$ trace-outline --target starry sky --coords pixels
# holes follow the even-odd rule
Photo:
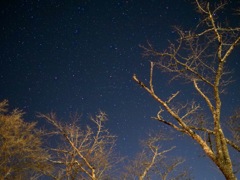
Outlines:
[[[162,131],[167,130],[163,125],[151,119],[159,109],[159,105],[131,79],[135,72],[143,80],[147,79],[149,74],[149,62],[140,55],[143,51],[139,46],[150,42],[159,49],[165,49],[168,44],[168,40],[172,40],[177,37],[173,30],[172,25],[178,25],[187,29],[199,22],[199,15],[195,13],[193,5],[188,0],[128,0],[108,0],[104,1],[92,0],[14,0],[8,1],[0,1],[0,86],[0,99],[8,99],[12,108],[18,107],[26,112],[25,120],[39,120],[35,117],[37,112],[47,113],[56,112],[61,119],[66,119],[71,112],[80,112],[84,118],[101,110],[107,113],[109,120],[107,126],[113,134],[118,136],[117,147],[121,154],[131,157],[140,150],[138,144],[140,139],[144,139],[148,131]],[[186,165],[192,170],[195,179],[225,179],[208,159],[203,157],[202,151],[188,138],[181,137],[176,134],[176,140],[172,143],[178,147],[173,153],[187,159]],[[232,89],[224,99],[224,107],[234,104],[239,104],[239,91],[240,73],[237,71],[240,67],[237,55],[239,51],[240,49],[231,56],[232,60],[229,65],[235,72],[234,76],[235,82],[230,85]],[[179,85],[169,85],[167,75],[159,77],[161,81],[160,91],[162,96],[168,97],[171,89],[177,90]],[[226,113],[231,113],[232,108],[227,108]],[[190,91],[185,84],[186,95]],[[39,126],[44,125],[44,122],[40,121]]]

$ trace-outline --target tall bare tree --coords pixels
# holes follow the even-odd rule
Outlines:
[[[162,145],[164,140],[168,140],[169,142],[169,138],[166,139],[163,134],[154,134],[156,135],[151,135],[145,140],[141,143],[141,144],[143,148],[142,152],[138,153],[134,159],[132,160],[125,166],[125,170],[123,174],[123,179],[128,180],[133,180],[137,179],[140,180],[149,179],[153,179],[155,178],[164,180],[169,179],[175,179],[173,180],[182,179],[190,179],[190,173],[184,169],[178,168],[184,161],[182,158],[168,158],[171,156],[166,156],[165,154],[171,151],[175,148],[174,146],[164,150],[161,146]]]
[[[229,146],[233,147],[236,151],[240,151],[239,144],[232,141],[227,138],[222,125],[223,121],[221,114],[222,106],[221,95],[226,87],[231,81],[228,77],[228,73],[225,68],[230,56],[235,48],[240,42],[240,27],[231,27],[227,22],[223,21],[224,17],[217,18],[226,8],[228,1],[219,1],[218,5],[215,1],[211,3],[205,1],[195,0],[195,5],[202,18],[200,23],[191,31],[185,31],[175,27],[179,37],[174,43],[170,43],[169,48],[161,52],[157,50],[148,42],[148,46],[143,47],[144,51],[144,56],[149,56],[154,57],[157,61],[151,61],[149,85],[139,79],[137,75],[133,75],[133,79],[155,99],[161,106],[161,107],[155,119],[180,132],[189,136],[197,142],[205,153],[216,165],[227,179],[231,180],[235,180],[236,176],[233,169],[232,162],[229,152]],[[153,71],[155,67],[172,75],[171,81],[177,80],[181,82],[186,82],[192,84],[194,94],[202,99],[198,102],[193,101],[191,102],[177,103],[178,98],[181,94],[180,91],[174,92],[167,98],[157,94],[153,84]],[[209,111],[211,116],[207,119],[199,114],[206,113],[207,118]],[[239,21],[239,10],[236,10],[236,17]],[[165,115],[170,114],[172,119]]]
[[[78,116],[74,116],[70,122],[66,122],[66,124],[60,122],[53,113],[47,115],[41,114],[39,115],[53,125],[54,129],[51,133],[57,135],[59,140],[57,147],[51,147],[50,149],[53,153],[53,157],[52,162],[56,165],[57,169],[57,173],[52,176],[56,179],[88,179],[97,180],[106,179],[112,173],[110,173],[113,167],[119,160],[115,155],[114,152],[116,137],[109,133],[108,129],[106,129],[104,124],[107,119],[106,113],[101,112],[95,117],[91,117],[90,119],[93,124],[92,126],[88,126],[85,128],[80,124]]]
[[[41,133],[35,129],[36,123],[28,123],[23,121],[23,112],[16,109],[9,113],[7,109],[8,101],[4,101],[0,102],[0,179],[7,179],[11,180],[18,179],[16,180],[27,179],[35,179],[44,174],[50,174],[52,167],[48,160],[50,157],[48,153],[42,146]]]

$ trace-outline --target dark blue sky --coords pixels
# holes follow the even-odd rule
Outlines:
[[[17,107],[24,110],[28,121],[36,119],[36,112],[48,113],[52,111],[56,112],[61,119],[66,119],[71,112],[81,112],[86,119],[89,114],[95,114],[100,109],[108,114],[109,119],[107,127],[118,136],[118,149],[124,155],[132,155],[139,151],[138,142],[143,139],[149,130],[163,131],[165,129],[163,125],[150,119],[158,110],[158,104],[146,93],[132,81],[132,76],[135,72],[144,80],[149,74],[149,64],[147,60],[141,57],[142,50],[138,44],[144,44],[148,41],[155,45],[158,49],[166,49],[168,39],[173,40],[176,36],[173,31],[172,25],[179,25],[185,28],[190,28],[199,21],[199,15],[195,13],[193,5],[185,0],[148,0],[130,1],[67,0],[63,1],[55,0],[14,0],[0,2],[0,35],[1,39],[0,46],[0,82],[1,86],[0,99],[8,99],[12,108]],[[177,140],[172,143],[178,147],[173,153],[187,158],[186,166],[191,166],[195,179],[224,179],[207,158],[203,158],[201,150],[187,138],[175,136]],[[224,105],[226,108],[231,104],[239,104],[239,81],[231,85],[235,91],[230,90]],[[169,85],[167,81],[168,75],[158,77],[161,82],[160,88],[161,95],[167,97],[178,88],[173,84]],[[230,63],[230,67],[235,67],[234,79],[239,80],[240,75],[238,71],[240,61],[236,62],[237,52],[232,57],[233,61]],[[186,94],[190,91],[185,84]],[[233,110],[230,107],[228,114]]]

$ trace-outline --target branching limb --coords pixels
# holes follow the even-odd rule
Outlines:
[[[142,174],[140,175],[139,180],[143,180],[147,174],[148,172],[153,166],[155,162],[157,157],[160,156],[164,155],[163,154],[168,152],[174,149],[175,147],[170,148],[170,149],[159,152],[159,148],[154,147],[150,146],[150,148],[153,153],[153,154],[152,158],[150,162],[145,168]]]
[[[208,106],[209,107],[211,112],[215,111],[214,110],[214,107],[211,102],[211,101],[202,91],[199,87],[197,83],[197,80],[195,79],[193,80],[194,86],[195,88],[198,92],[203,98],[206,102]]]
[[[181,92],[179,91],[175,92],[177,93],[172,94],[172,96],[170,96],[166,103],[170,104],[169,103]]]

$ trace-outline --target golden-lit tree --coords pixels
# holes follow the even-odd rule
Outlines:
[[[57,135],[55,138],[59,139],[56,147],[51,147],[50,150],[52,153],[53,159],[51,160],[55,165],[57,172],[52,176],[56,179],[87,179],[98,180],[105,179],[111,175],[113,167],[120,159],[115,156],[114,151],[116,137],[110,134],[110,132],[105,128],[105,124],[107,117],[105,113],[101,112],[95,117],[90,118],[92,126],[82,126],[78,116],[74,116],[70,122],[61,123],[56,117],[55,114],[50,114],[46,115],[42,114],[39,115],[53,125],[54,129],[50,134]]]
[[[170,42],[169,48],[161,52],[157,50],[148,42],[148,46],[143,47],[144,51],[144,55],[156,60],[150,61],[150,74],[149,83],[147,84],[134,75],[133,79],[159,103],[161,107],[155,118],[158,121],[192,138],[197,143],[198,143],[206,155],[211,159],[224,175],[226,179],[235,180],[236,176],[233,169],[232,159],[229,153],[230,146],[239,154],[240,148],[238,143],[227,138],[222,123],[227,122],[222,117],[222,103],[221,95],[224,91],[226,87],[231,81],[229,78],[229,73],[225,70],[230,57],[235,48],[240,42],[240,27],[230,27],[230,23],[226,22],[222,12],[227,9],[228,1],[217,1],[212,2],[195,0],[195,5],[202,18],[200,22],[190,31],[186,31],[176,27],[176,31],[179,37],[174,43]],[[191,103],[187,97],[188,102],[179,102],[180,91],[174,92],[168,98],[158,95],[157,91],[160,87],[154,87],[153,78],[153,70],[157,68],[164,72],[166,72],[172,75],[171,82],[176,81],[192,84],[193,99],[198,99],[202,99],[197,102],[193,100]],[[239,10],[231,12],[236,14],[235,18],[239,19]]]
[[[171,147],[167,149],[162,148],[163,141],[168,141],[171,139],[166,138],[161,134],[157,134],[155,135],[149,135],[149,137],[141,143],[143,149],[142,152],[138,153],[134,159],[129,161],[129,163],[125,166],[125,170],[123,174],[123,179],[128,180],[132,180],[139,179],[137,180],[152,179],[160,179],[164,180],[171,179],[190,179],[190,172],[185,169],[180,167],[184,161],[182,158],[178,158],[167,156],[165,155],[176,147]]]
[[[19,180],[24,179],[34,179],[44,174],[49,174],[52,168],[48,162],[49,156],[46,150],[42,148],[42,144],[41,133],[35,129],[36,123],[30,123],[24,122],[23,117],[23,112],[16,109],[9,113],[7,109],[8,104],[8,100],[3,100],[5,101],[0,102],[0,179]]]

